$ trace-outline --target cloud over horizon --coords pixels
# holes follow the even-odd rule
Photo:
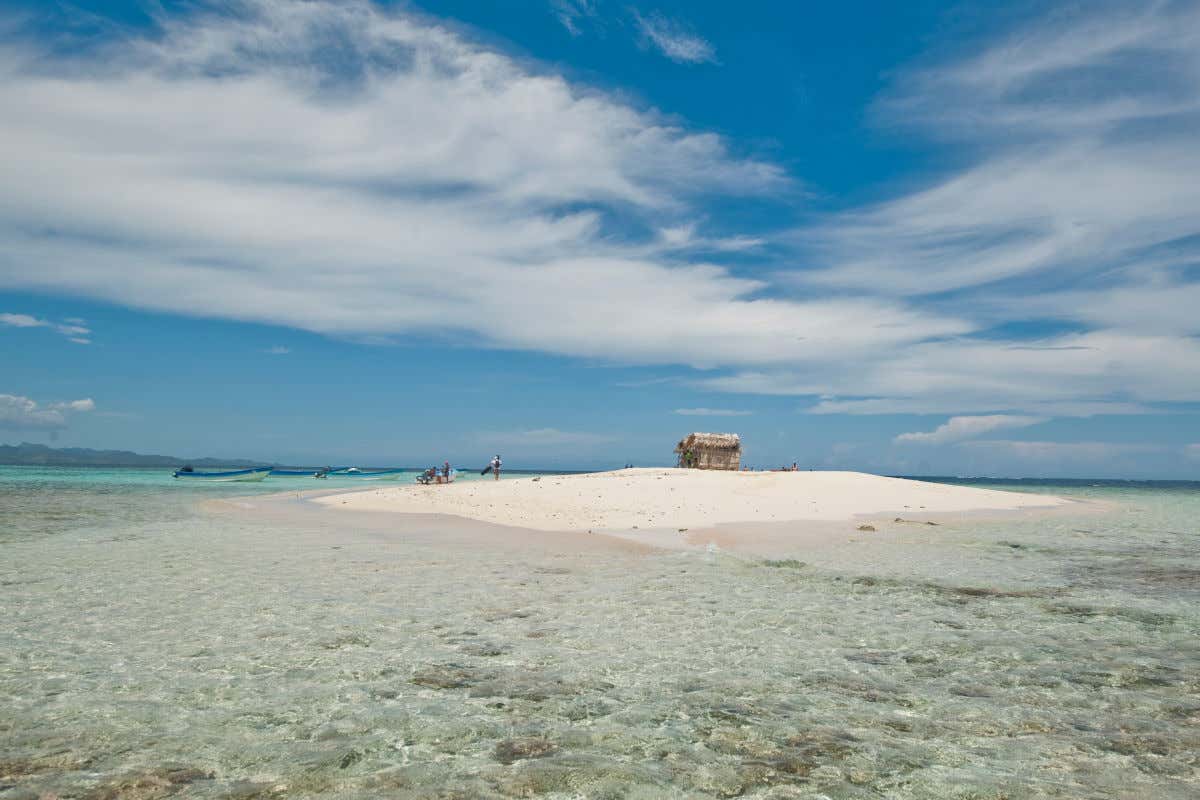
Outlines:
[[[67,427],[70,414],[94,411],[96,406],[92,399],[88,398],[71,401],[53,403],[43,406],[33,399],[20,395],[0,394],[0,429],[17,430],[35,430],[56,431]]]
[[[932,431],[903,433],[895,437],[894,442],[900,444],[908,443],[936,445],[960,442],[997,430],[1026,427],[1045,422],[1047,418],[1041,417],[1010,415],[987,415],[985,416],[961,416],[953,417]]]

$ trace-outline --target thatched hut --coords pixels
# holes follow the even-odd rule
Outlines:
[[[678,466],[689,468],[736,471],[740,469],[741,449],[740,437],[736,434],[693,432],[679,442],[674,451],[678,456]]]

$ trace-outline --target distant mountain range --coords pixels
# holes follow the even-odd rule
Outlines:
[[[139,454],[130,451],[114,450],[99,450],[87,448],[54,448],[39,444],[24,442],[17,445],[0,445],[0,464],[38,466],[118,466],[141,467],[175,467],[186,464],[201,467],[244,467],[266,465],[262,462],[256,462],[243,459],[203,458],[181,458],[172,456]]]
[[[16,445],[0,445],[0,464],[26,466],[160,467],[176,468],[185,465],[201,468],[225,467],[236,468],[262,466],[301,468],[313,465],[285,465],[276,462],[204,457],[200,458],[183,458],[171,456],[142,454],[120,450],[100,450],[88,448],[57,448],[26,442]],[[570,474],[583,471],[556,469],[506,469],[504,474]],[[386,468],[358,465],[364,469]]]

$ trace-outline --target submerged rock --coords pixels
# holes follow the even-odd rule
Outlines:
[[[464,688],[491,677],[480,673],[466,666],[455,664],[432,665],[417,671],[410,680],[415,684],[432,688],[445,689]]]
[[[493,758],[503,764],[510,764],[518,760],[542,758],[552,754],[557,750],[556,745],[548,740],[540,737],[523,737],[500,741],[493,751]]]
[[[469,691],[470,697],[503,697],[534,701],[543,701],[555,696],[568,696],[577,694],[580,690],[557,679],[533,676],[512,676],[505,679],[484,681],[472,686]]]
[[[214,774],[200,769],[180,766],[167,766],[144,772],[129,774],[101,784],[80,795],[87,800],[155,800],[176,794],[191,784],[212,779]]]
[[[493,657],[502,655],[510,651],[509,646],[488,642],[471,642],[462,645],[458,650],[467,655],[483,657]]]

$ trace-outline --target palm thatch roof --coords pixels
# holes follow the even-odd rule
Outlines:
[[[678,454],[688,450],[708,449],[715,450],[740,450],[741,444],[739,434],[729,433],[715,433],[693,432],[679,442],[675,450]]]

